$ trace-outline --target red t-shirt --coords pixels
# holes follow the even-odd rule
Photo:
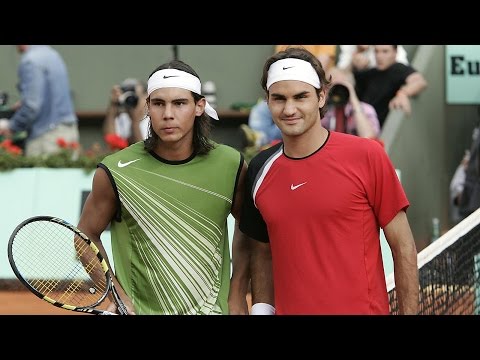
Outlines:
[[[260,241],[269,241],[271,246],[275,295],[276,314],[389,314],[389,305],[385,282],[379,235],[379,228],[387,225],[399,211],[408,207],[409,203],[388,155],[379,143],[372,140],[330,131],[328,139],[320,149],[306,158],[292,159],[284,155],[282,144],[269,149],[250,162],[248,174],[246,195],[240,228],[248,235]]]

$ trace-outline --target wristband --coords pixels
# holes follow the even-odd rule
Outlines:
[[[275,315],[275,309],[272,305],[265,303],[256,303],[252,306],[251,311],[251,315]]]

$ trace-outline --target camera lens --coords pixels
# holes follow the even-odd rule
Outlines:
[[[144,88],[143,84],[136,79],[132,78],[127,78],[120,84],[120,88],[122,93],[118,100],[121,106],[128,108],[134,108],[138,105],[139,97],[136,91],[140,91],[139,86],[140,84]],[[146,87],[143,92],[146,93]]]
[[[139,98],[138,97],[135,91],[135,85],[130,85],[126,86],[121,86],[122,95],[119,98],[119,103],[127,107],[133,108],[137,106]]]
[[[334,84],[330,90],[329,95],[329,103],[338,106],[346,105],[348,103],[349,99],[349,91],[347,87],[343,85],[339,84]]]
[[[137,106],[139,100],[137,95],[133,92],[127,92],[123,94],[122,95],[119,100],[121,104],[123,104],[127,107],[133,108]]]

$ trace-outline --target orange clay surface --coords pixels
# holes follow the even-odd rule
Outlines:
[[[15,290],[11,291],[5,290],[0,290],[0,315],[77,315],[88,315],[77,312],[66,310],[52,305],[36,296],[32,293],[28,291]]]

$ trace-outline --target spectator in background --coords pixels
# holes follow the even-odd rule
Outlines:
[[[147,97],[145,84],[136,79],[131,78],[127,78],[119,85],[114,85],[111,90],[110,101],[107,109],[103,127],[104,134],[115,134],[123,138],[130,144],[147,139],[148,131],[149,119],[146,115],[146,99]]]
[[[22,54],[18,70],[19,81],[20,101],[16,107],[16,111],[10,119],[8,128],[0,131],[6,138],[25,131],[26,136],[25,143],[25,156],[36,156],[53,154],[61,149],[57,141],[60,137],[68,143],[79,143],[78,120],[73,105],[67,67],[59,53],[48,45],[17,45],[17,51]]]
[[[247,147],[261,148],[275,143],[281,140],[281,132],[272,119],[272,117],[266,101],[262,99],[255,105],[251,108],[247,126],[245,123],[240,126],[244,139],[244,145]],[[327,70],[332,69],[335,65],[337,45],[276,45],[274,53],[282,51],[289,47],[302,47],[311,53],[321,62],[323,67]]]
[[[451,216],[454,223],[457,223],[467,217],[480,207],[480,122],[474,129],[472,134],[471,150],[467,150],[461,162],[458,166],[450,184],[450,192]],[[480,115],[480,106],[479,113]]]
[[[380,133],[380,126],[375,109],[369,104],[359,101],[353,85],[353,75],[336,68],[330,70],[332,86],[329,92],[327,103],[328,109],[325,115],[321,120],[323,127],[330,130],[375,139],[379,137]]]
[[[407,114],[411,113],[410,97],[417,95],[426,88],[427,83],[422,74],[417,71],[411,66],[402,64],[396,61],[397,51],[397,45],[375,45],[375,51],[376,67],[370,69],[352,72],[354,73],[357,93],[360,100],[370,104],[375,108],[382,128],[386,118],[390,109],[399,109],[403,111]]]
[[[336,66],[345,71],[357,71],[364,70],[376,67],[375,53],[373,45],[339,45],[340,50]],[[397,45],[397,50],[396,61],[405,65],[409,65],[406,51],[402,45]]]
[[[265,100],[260,100],[257,104],[253,106],[250,112],[248,120],[248,125],[244,124],[240,125],[240,128],[244,135],[245,141],[243,146],[254,147],[258,149],[264,146],[267,146],[273,142],[280,141],[281,139],[281,131],[273,121],[269,108]]]

